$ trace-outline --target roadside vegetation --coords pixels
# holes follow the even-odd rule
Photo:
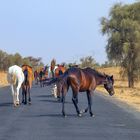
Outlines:
[[[22,57],[19,53],[11,54],[7,54],[9,53],[2,51],[4,50],[0,50],[0,71],[7,71],[8,68],[13,65],[17,65],[20,66],[24,64],[27,64],[33,67],[37,67],[42,66],[44,65],[42,61],[42,58],[40,57],[36,58],[31,56],[26,57]]]

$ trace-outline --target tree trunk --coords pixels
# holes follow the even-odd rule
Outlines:
[[[129,75],[128,78],[128,87],[130,88],[134,88],[134,80],[133,75]]]
[[[129,61],[128,59],[129,62],[128,69],[129,67],[128,72],[128,84],[129,88],[134,88],[134,71],[135,67],[134,69],[135,66],[134,66],[136,58],[136,54],[134,52],[134,45],[132,41],[130,41],[130,46],[128,55],[129,57]]]

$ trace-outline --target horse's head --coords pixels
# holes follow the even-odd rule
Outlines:
[[[114,95],[115,94],[114,89],[114,85],[113,87],[114,83],[113,74],[112,76],[106,75],[106,80],[104,86],[105,90],[106,89],[110,96]]]

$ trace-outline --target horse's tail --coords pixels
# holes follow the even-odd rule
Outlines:
[[[12,74],[8,74],[7,78],[9,83],[15,85],[16,85],[17,79],[16,75],[14,73]]]
[[[14,85],[16,85],[17,79],[15,74],[13,74],[13,77],[12,75]]]
[[[51,78],[51,79],[46,81],[47,86],[54,84],[59,81],[58,78]]]
[[[53,84],[60,83],[63,85],[65,83],[67,83],[68,75],[66,74],[64,74],[60,76],[55,78],[50,78],[52,79],[46,82],[48,86]]]
[[[25,79],[24,80],[25,85],[29,84],[28,83],[28,70],[27,69],[23,71]]]

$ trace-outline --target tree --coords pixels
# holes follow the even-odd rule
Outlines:
[[[96,65],[97,64],[95,60],[92,56],[86,56],[88,57],[84,57],[80,59],[80,63],[81,61],[80,66],[80,67],[84,68],[85,67],[89,67],[94,68]]]
[[[33,67],[44,66],[43,61],[42,63],[42,58],[40,57],[37,58],[31,56],[23,58],[23,64],[25,64],[29,65]]]
[[[23,58],[22,57],[19,53],[13,54],[15,55],[11,54],[8,54],[5,52],[1,50],[0,51],[0,70],[2,70],[6,71],[9,67],[13,65],[17,65],[21,66],[21,65],[25,64],[29,65],[33,67],[44,66],[43,61],[42,63],[42,59],[41,57],[35,58],[31,56]]]
[[[138,78],[138,73],[140,66],[140,61],[139,57],[140,53],[140,14],[139,15],[140,7],[140,2],[139,2],[129,5],[115,4],[112,8],[110,12],[109,17],[108,19],[104,17],[102,18],[101,22],[102,28],[101,26],[103,35],[106,34],[108,37],[108,42],[106,48],[106,50],[109,60],[114,61],[120,65],[124,70],[124,74],[126,74],[128,78],[128,86],[130,87],[134,87],[134,81],[137,76]]]
[[[16,53],[13,57],[14,66],[15,65],[21,66],[23,62],[23,60],[22,56],[18,53]]]
[[[8,54],[5,52],[1,50],[0,51],[0,70],[4,70],[4,72],[7,68],[7,64],[6,66],[7,62],[7,58]]]

